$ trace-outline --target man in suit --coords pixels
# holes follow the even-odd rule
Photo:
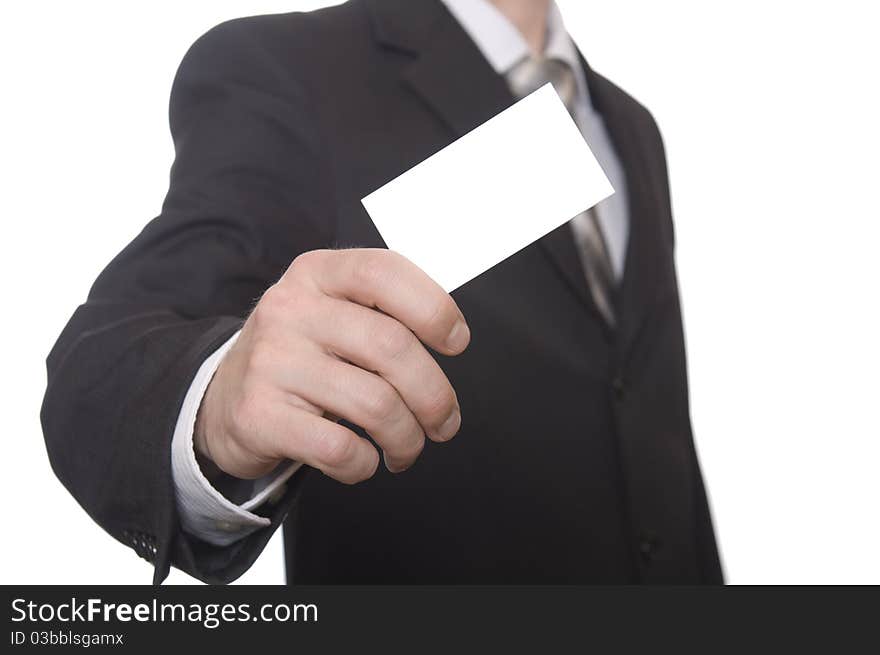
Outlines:
[[[673,258],[674,239],[663,146],[647,110],[588,66],[573,46],[552,0],[352,0],[324,11],[233,20],[208,32],[186,54],[172,89],[170,118],[176,156],[162,213],[104,270],[52,349],[42,421],[55,473],[98,523],[155,565],[155,583],[163,580],[172,564],[208,582],[227,582],[244,572],[283,522],[290,583],[719,583],[722,575],[690,427],[684,346]],[[386,249],[359,200],[548,81],[553,82],[618,193],[500,264],[449,296],[412,263]]]

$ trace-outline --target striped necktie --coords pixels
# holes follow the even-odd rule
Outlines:
[[[616,283],[607,248],[598,217],[599,207],[594,207],[571,219],[575,242],[591,295],[599,312],[610,326],[615,326],[614,298]],[[553,85],[569,112],[573,115],[576,90],[576,81],[574,72],[568,64],[558,59],[528,57],[515,66],[507,75],[507,82],[516,98],[522,98],[549,82]]]

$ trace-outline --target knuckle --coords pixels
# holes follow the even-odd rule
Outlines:
[[[423,413],[427,416],[431,423],[443,420],[447,417],[455,406],[456,400],[454,392],[449,387],[429,393],[424,402]]]
[[[277,323],[286,311],[288,304],[288,300],[285,291],[278,283],[268,288],[255,307],[251,314],[250,320],[258,330],[263,330]]]
[[[379,350],[379,354],[383,360],[396,360],[400,358],[414,346],[415,342],[415,337],[411,331],[404,325],[394,320],[383,322],[382,328],[378,330],[375,339],[376,346]]]
[[[353,268],[353,274],[357,281],[361,284],[371,287],[383,284],[387,280],[388,274],[388,256],[379,251],[372,251],[359,253]]]
[[[400,472],[412,466],[422,453],[425,447],[425,438],[420,432],[413,439],[408,441],[404,444],[399,444],[392,448],[386,450],[389,463],[393,462],[396,470]]]
[[[424,318],[422,322],[422,329],[444,336],[450,331],[455,322],[458,318],[458,313],[456,305],[449,295],[444,293],[441,297],[436,298],[429,303],[424,311]]]
[[[372,477],[377,472],[379,461],[379,456],[377,451],[370,447],[371,456],[364,461],[363,466],[354,467],[345,472],[344,476],[340,479],[347,484],[356,484],[364,481]]]
[[[297,326],[317,311],[320,296],[303,284],[289,281],[283,283],[279,282],[269,288],[263,295],[252,312],[250,319],[258,333],[264,333],[284,324],[288,328]]]
[[[327,255],[328,251],[324,250],[310,250],[302,253],[293,259],[285,274],[285,278],[294,278],[304,274],[310,274],[314,269],[318,262]]]
[[[350,461],[353,455],[355,445],[353,437],[342,430],[328,429],[317,435],[317,455],[319,460],[334,468],[343,466]]]
[[[365,417],[369,425],[373,426],[388,423],[396,413],[398,409],[399,400],[397,395],[390,386],[384,385],[375,385],[375,388],[369,390],[362,393],[361,398],[362,409]]]
[[[426,318],[431,323],[443,321],[450,317],[452,310],[452,304],[447,296],[443,296],[432,300],[426,311]]]
[[[420,456],[424,449],[426,442],[423,434],[420,431],[406,451],[406,460],[413,462]]]

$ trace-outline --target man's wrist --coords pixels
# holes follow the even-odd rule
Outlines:
[[[198,409],[193,430],[193,448],[196,456],[196,460],[200,467],[208,478],[212,479],[222,473],[220,469],[213,460],[207,438],[208,431],[206,427],[208,410],[207,406],[211,390],[211,383],[209,383]]]
[[[217,392],[218,378],[223,367],[224,360],[228,357],[229,351],[237,338],[237,333],[229,343],[224,345],[224,352],[205,389],[197,410],[192,435],[192,441],[197,463],[209,480],[214,480],[226,473],[219,465],[212,450],[212,434],[215,438],[219,433],[220,428],[216,419],[214,409],[218,405],[214,397]]]
[[[230,339],[207,358],[196,373],[183,401],[172,440],[172,470],[177,504],[183,530],[199,539],[218,546],[228,545],[270,524],[270,520],[251,512],[276,493],[282,493],[287,479],[295,469],[276,471],[260,480],[240,480],[225,475],[213,461],[198,450],[195,443],[197,418],[202,411],[208,388],[225,355],[238,336],[234,335]],[[207,429],[202,430],[202,439],[211,431],[212,423],[203,421]]]

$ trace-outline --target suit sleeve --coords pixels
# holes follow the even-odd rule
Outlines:
[[[100,274],[84,303],[76,309],[47,359],[48,383],[41,414],[46,445],[54,472],[88,514],[110,534],[155,565],[154,583],[162,582],[172,564],[209,583],[227,582],[243,573],[254,561],[295,500],[302,471],[281,500],[266,510],[271,526],[225,548],[197,541],[182,531],[176,509],[171,469],[171,441],[182,401],[201,363],[236,331],[264,290],[274,282],[298,253],[333,244],[333,192],[316,121],[310,109],[305,88],[292,77],[291,64],[270,56],[249,18],[215,27],[192,46],[179,68],[171,93],[170,121],[176,154],[162,211]]]

